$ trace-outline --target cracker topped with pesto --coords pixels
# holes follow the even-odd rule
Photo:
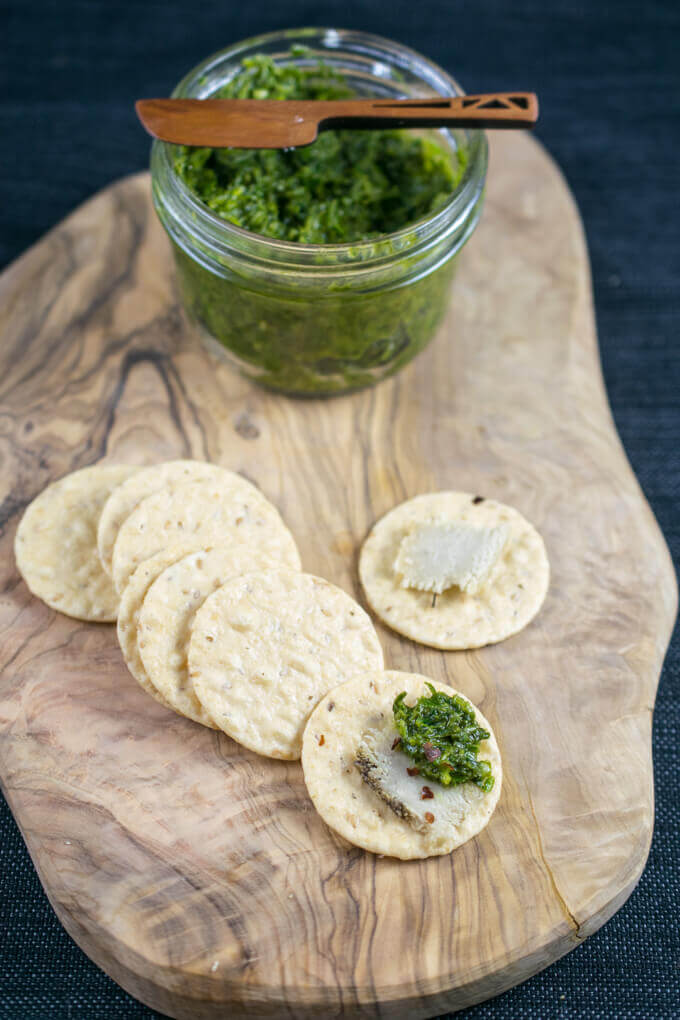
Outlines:
[[[312,713],[304,733],[302,759],[305,782],[316,809],[329,826],[352,843],[372,852],[404,859],[422,858],[449,853],[484,829],[497,805],[502,783],[502,768],[499,750],[490,725],[478,709],[452,689],[417,674],[389,671],[364,675],[331,691]],[[445,709],[446,723],[428,727],[433,747],[454,764],[451,781],[446,786],[404,751],[399,725],[406,715],[415,720],[431,713],[434,699],[436,713]],[[428,758],[424,740],[422,748],[425,763]]]
[[[218,216],[247,230],[268,237],[308,244],[328,244],[356,242],[395,232],[427,216],[449,200],[462,175],[465,162],[463,149],[454,158],[432,139],[401,130],[368,131],[342,130],[323,132],[311,146],[287,150],[253,150],[178,146],[174,162],[175,171],[193,193]],[[354,94],[339,71],[321,62],[306,66],[278,64],[262,53],[243,60],[240,71],[211,98],[297,100],[332,100],[348,98]]]

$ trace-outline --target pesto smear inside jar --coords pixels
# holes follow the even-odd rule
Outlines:
[[[312,145],[290,150],[256,150],[181,146],[177,149],[173,167],[192,192],[218,216],[249,231],[276,239],[308,244],[333,244],[370,240],[401,229],[435,212],[449,200],[465,169],[466,151],[446,152],[434,139],[395,129],[375,131],[325,130]],[[279,65],[263,53],[244,59],[237,75],[212,95],[214,99],[337,100],[354,96],[340,72],[321,62],[313,66]],[[291,56],[304,56],[305,48],[292,49]]]

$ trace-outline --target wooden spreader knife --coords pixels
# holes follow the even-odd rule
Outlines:
[[[136,110],[142,124],[151,135],[166,142],[194,146],[272,149],[303,146],[313,143],[320,131],[340,128],[363,129],[449,127],[490,128],[532,128],[538,119],[538,100],[533,92],[509,92],[444,98],[397,100],[384,99],[318,100],[192,99],[149,99],[136,101]]]

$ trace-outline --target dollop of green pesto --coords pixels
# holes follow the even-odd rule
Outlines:
[[[249,231],[272,238],[308,244],[352,243],[395,232],[435,212],[453,193],[465,168],[465,150],[448,153],[433,139],[402,130],[361,131],[326,130],[309,146],[287,150],[249,150],[245,149],[178,147],[174,159],[175,171],[198,198],[218,216]],[[353,95],[342,74],[322,62],[312,66],[280,65],[264,54],[243,59],[240,71],[213,96],[223,98],[322,100],[344,99]]]
[[[406,691],[398,695],[393,704],[394,721],[399,735],[399,749],[413,759],[421,777],[449,786],[472,782],[486,793],[493,789],[494,779],[489,761],[478,760],[479,743],[490,737],[490,733],[477,724],[475,714],[470,705],[458,695],[448,695],[435,689],[433,685],[428,683],[431,694],[421,696],[412,707],[405,704]]]

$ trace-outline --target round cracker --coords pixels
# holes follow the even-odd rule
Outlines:
[[[125,662],[130,672],[145,691],[168,708],[172,707],[152,683],[147,674],[140,653],[138,643],[138,632],[139,614],[145,597],[149,589],[159,575],[169,566],[186,555],[189,549],[181,545],[162,550],[140,564],[131,577],[120,598],[117,626],[117,636]]]
[[[189,673],[199,700],[221,729],[243,745],[260,754],[279,759],[300,758],[303,728],[311,711],[328,690],[346,680],[382,669],[383,652],[369,616],[347,593],[321,578],[284,569],[251,573],[230,581],[208,597],[194,619],[189,648]]]
[[[277,564],[250,547],[232,545],[193,552],[165,568],[151,584],[144,598],[139,615],[137,641],[146,676],[168,705],[179,713],[204,725],[215,726],[196,696],[189,676],[187,656],[191,626],[196,614],[208,596],[227,581],[256,569],[276,568]],[[143,563],[135,573],[134,578],[144,568]]]
[[[534,527],[514,508],[490,499],[483,500],[468,493],[451,491],[421,495],[397,506],[376,523],[363,544],[359,561],[359,573],[366,600],[377,616],[395,631],[420,643],[445,650],[471,649],[501,641],[525,627],[539,611],[547,593],[549,582],[549,564],[543,540]],[[394,566],[402,539],[418,525],[435,521],[467,522],[484,527],[506,526],[508,533],[506,544],[487,581],[474,595],[454,587],[433,598],[432,593],[403,587]]]
[[[112,492],[102,509],[97,532],[97,546],[104,570],[112,577],[112,559],[115,542],[120,527],[144,498],[162,489],[170,489],[187,482],[220,477],[224,474],[239,478],[243,487],[258,491],[248,481],[220,466],[207,462],[185,459],[165,462],[141,468]]]
[[[476,835],[486,826],[498,802],[502,783],[502,765],[497,742],[490,725],[480,711],[472,705],[478,724],[490,733],[490,737],[479,744],[479,758],[490,762],[494,779],[493,789],[486,794],[472,782],[446,788],[432,781],[427,784],[434,796],[426,802],[436,821],[427,832],[418,831],[396,813],[363,779],[355,764],[357,752],[366,732],[391,724],[393,700],[403,691],[407,692],[407,704],[413,704],[418,697],[429,694],[426,684],[431,683],[438,690],[450,695],[459,693],[446,685],[417,674],[388,671],[369,677],[359,677],[329,692],[313,711],[305,728],[302,753],[302,768],[308,791],[316,809],[327,824],[348,841],[371,852],[406,860],[446,854]],[[437,824],[436,816],[445,805],[449,818],[447,825]],[[413,776],[413,783],[422,786],[423,780]],[[405,769],[411,761],[404,755]]]
[[[81,469],[49,485],[27,507],[17,530],[14,549],[17,566],[31,592],[53,608],[69,616],[88,621],[107,622],[115,621],[118,608],[118,596],[98,557],[96,539],[98,520],[104,504],[113,489],[138,470],[135,466],[103,464]]]
[[[300,560],[295,542],[276,509],[262,494],[238,475],[226,472],[224,477],[189,483],[168,491],[162,490],[145,498],[121,526],[114,546],[113,561],[114,586],[121,592],[137,565],[165,546],[183,544],[196,551],[216,546],[245,545],[277,561],[299,570]]]

